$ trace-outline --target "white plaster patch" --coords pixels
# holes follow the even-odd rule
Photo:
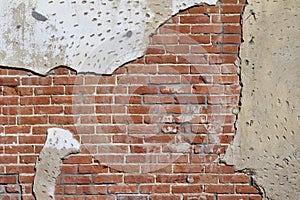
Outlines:
[[[54,194],[56,178],[60,173],[60,167],[62,163],[62,159],[66,159],[69,154],[79,153],[80,145],[77,140],[74,139],[72,133],[66,130],[58,128],[51,128],[46,132],[48,132],[47,139],[45,144],[40,154],[35,166],[36,172],[34,180],[33,191],[35,196],[37,200],[49,200],[54,199]]]
[[[54,148],[60,150],[64,149],[68,149],[71,151],[79,151],[80,147],[80,145],[77,140],[74,139],[72,133],[66,130],[58,128],[50,128],[49,130],[48,128],[48,133],[46,142],[44,146],[44,148]]]
[[[62,65],[71,67],[79,72],[95,72],[101,74],[110,74],[118,67],[143,55],[147,47],[149,36],[162,24],[169,18],[180,10],[204,3],[215,4],[217,0],[164,0],[160,1],[152,0],[142,0],[138,1],[130,0],[109,0],[95,1],[91,0],[81,1],[77,0],[69,1],[57,1],[59,0],[47,1],[40,0],[28,1],[14,0],[16,1],[7,1],[0,3],[0,21],[4,22],[0,28],[0,65],[14,67],[26,68],[42,74],[46,73],[53,68]]]

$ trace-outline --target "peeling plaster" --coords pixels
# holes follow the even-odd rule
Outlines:
[[[218,0],[162,0],[158,2],[157,0],[146,0],[140,1],[128,0],[80,1],[46,1],[40,0],[28,1],[14,0],[16,1],[7,1],[0,3],[0,21],[6,22],[0,26],[0,65],[5,66],[29,69],[41,74],[45,74],[53,68],[61,65],[68,66],[80,72],[94,72],[100,74],[109,74],[122,65],[143,55],[148,45],[149,36],[154,33],[156,29],[173,15],[182,10],[197,5],[205,3],[210,4],[215,4]]]
[[[34,180],[33,191],[35,196],[37,200],[49,200],[54,199],[54,192],[56,179],[60,172],[60,167],[62,163],[62,159],[66,159],[69,154],[79,153],[80,148],[80,144],[73,137],[72,133],[66,130],[57,128],[52,128],[47,131],[48,133],[46,142],[40,154],[35,166],[36,172]]]
[[[241,111],[238,116],[237,127],[237,134],[232,145],[227,151],[225,158],[226,163],[235,165],[237,170],[250,169],[254,175],[257,184],[264,193],[265,199],[279,200],[284,199],[300,199],[300,139],[299,135],[300,131],[300,58],[300,42],[299,37],[300,23],[300,5],[299,1],[291,0],[278,0],[263,1],[249,0],[243,16],[243,36],[244,42],[241,47],[240,53],[241,61],[241,78],[243,86],[241,102]]]

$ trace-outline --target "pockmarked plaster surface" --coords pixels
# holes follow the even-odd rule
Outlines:
[[[267,1],[249,0],[243,16],[243,36],[244,42],[241,47],[240,55],[241,59],[241,78],[243,86],[241,102],[241,111],[238,118],[237,125],[237,135],[231,148],[229,148],[225,157],[226,163],[235,165],[238,170],[246,169],[253,172],[258,185],[264,193],[265,199],[279,200],[286,199],[300,199],[300,36],[300,2],[293,0],[271,0]]]
[[[0,32],[0,65],[4,66],[24,68],[32,70],[38,73],[44,74],[53,68],[61,65],[68,66],[80,72],[93,72],[101,74],[109,74],[122,65],[143,55],[147,47],[149,36],[154,33],[156,29],[173,15],[181,10],[204,3],[211,4],[215,4],[217,0],[129,0],[104,0],[98,1],[90,0],[80,1],[82,0],[63,1],[53,0],[49,1],[39,0],[11,0],[0,2],[0,21],[6,23],[1,23]]]
[[[37,200],[50,200],[54,199],[54,194],[56,179],[60,172],[60,167],[62,164],[62,159],[66,159],[69,154],[79,153],[80,149],[80,145],[76,139],[74,139],[72,133],[66,130],[58,128],[50,128],[48,130],[47,139],[45,144],[39,156],[35,166],[36,170],[33,187],[33,191],[35,196]]]

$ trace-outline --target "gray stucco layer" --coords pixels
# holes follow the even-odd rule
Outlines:
[[[249,0],[249,4],[246,8],[243,17],[243,34],[244,42],[242,45],[240,53],[241,61],[241,78],[243,86],[241,102],[241,111],[238,118],[237,125],[237,135],[232,146],[228,149],[225,159],[228,164],[234,164],[238,170],[249,169],[254,172],[257,183],[265,193],[265,199],[273,199],[277,200],[288,199],[300,199],[300,98],[300,2],[296,0],[278,0],[261,1]]]

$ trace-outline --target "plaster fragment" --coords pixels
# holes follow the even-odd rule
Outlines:
[[[72,133],[66,130],[58,128],[51,128],[46,132],[48,132],[47,139],[45,144],[36,162],[36,167],[35,165],[36,172],[34,180],[33,191],[35,196],[37,200],[49,200],[54,199],[54,192],[56,179],[60,172],[60,167],[62,163],[62,159],[66,159],[69,154],[79,153],[80,149],[80,145],[77,140],[74,139]]]
[[[225,157],[226,163],[236,166],[236,170],[251,169],[254,171],[256,183],[264,194],[265,199],[300,199],[300,191],[299,187],[300,179],[300,139],[299,135],[300,129],[299,123],[300,103],[300,69],[299,65],[300,61],[300,42],[299,38],[300,22],[300,6],[299,1],[289,0],[275,1],[277,0],[263,1],[248,0],[248,4],[245,10],[242,23],[243,27],[243,43],[240,50],[241,66],[241,80],[243,84],[241,103],[241,110],[238,117],[237,124],[237,134],[232,145],[227,151]]]
[[[0,4],[0,21],[4,22],[0,28],[0,65],[5,66],[23,68],[31,70],[41,74],[45,74],[52,69],[61,65],[68,66],[80,72],[92,72],[100,74],[110,74],[116,69],[122,65],[143,55],[148,45],[149,40],[149,36],[153,34],[158,27],[165,22],[173,15],[184,9],[205,3],[210,4],[215,4],[218,0],[164,0],[160,1],[154,0],[129,1],[125,0],[103,1],[82,1],[76,0],[72,1],[16,0],[14,1],[2,1]]]

